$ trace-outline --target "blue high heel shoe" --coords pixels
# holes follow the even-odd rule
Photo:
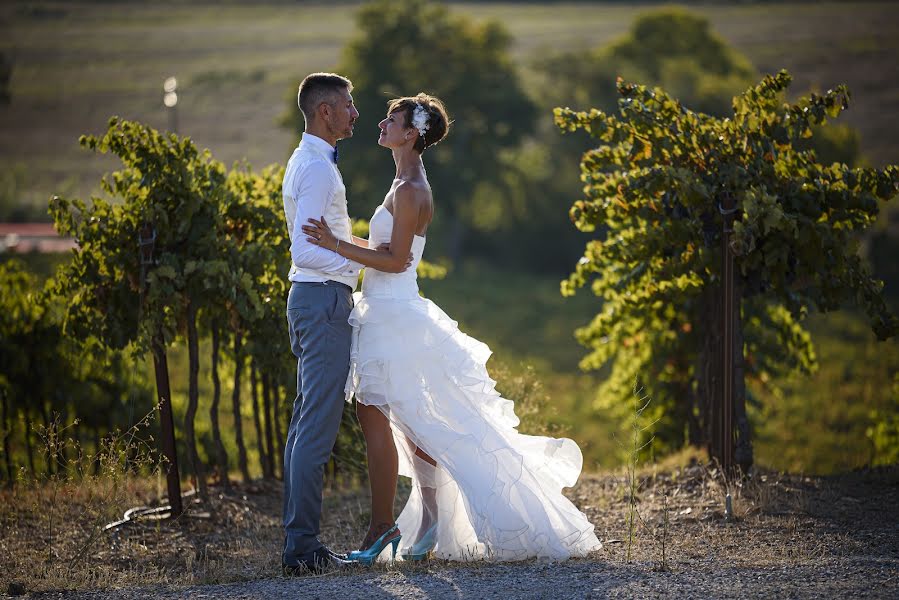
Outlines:
[[[411,561],[419,561],[426,560],[436,546],[437,526],[436,522],[422,535],[423,536],[401,555],[404,560]]]
[[[347,560],[359,563],[366,566],[370,566],[386,547],[388,544],[392,544],[392,559],[395,559],[398,546],[402,536],[401,534],[392,539],[386,539],[398,531],[398,526],[395,524],[384,533],[366,550],[350,552],[347,556]]]

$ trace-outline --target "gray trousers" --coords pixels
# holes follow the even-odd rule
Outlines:
[[[348,286],[332,281],[321,283],[292,283],[288,297],[287,314],[292,351],[297,357],[297,393],[287,437],[284,458],[284,491],[283,522],[285,530],[285,545],[282,557],[283,564],[294,566],[323,545],[318,538],[322,505],[322,491],[324,468],[330,457],[338,432],[344,405],[344,387],[348,373],[351,333],[348,318],[353,306],[352,292]]]

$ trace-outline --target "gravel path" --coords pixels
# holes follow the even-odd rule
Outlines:
[[[899,598],[899,560],[857,556],[762,568],[717,567],[712,560],[674,565],[670,572],[659,572],[644,564],[619,565],[583,560],[558,564],[533,562],[510,565],[485,565],[386,571],[312,577],[263,579],[249,582],[181,588],[154,587],[86,593],[46,593],[31,597],[95,600],[254,599],[316,599],[393,598],[404,600],[450,598],[488,599],[589,598]]]

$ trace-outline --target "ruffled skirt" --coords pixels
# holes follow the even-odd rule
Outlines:
[[[356,305],[349,318],[353,331],[350,371],[346,387],[347,398],[380,408],[391,422],[399,457],[399,473],[414,480],[411,495],[397,521],[406,547],[422,535],[421,526],[437,520],[436,556],[453,560],[481,559],[518,560],[535,557],[559,560],[582,556],[601,547],[590,521],[560,490],[575,485],[582,468],[582,455],[575,441],[520,434],[512,400],[501,398],[485,367],[491,352],[486,345],[462,333],[457,326],[435,303],[416,295],[408,298],[381,297],[356,293]],[[414,454],[416,445],[436,461],[436,468]],[[436,498],[437,515],[429,514]]]

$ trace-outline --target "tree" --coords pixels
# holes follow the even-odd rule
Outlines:
[[[662,90],[618,81],[618,115],[556,108],[556,122],[564,131],[586,130],[600,145],[584,155],[581,167],[586,198],[575,202],[570,213],[580,230],[601,232],[601,238],[590,241],[574,272],[561,288],[568,295],[591,280],[592,291],[602,299],[602,308],[590,324],[576,332],[580,341],[592,350],[581,365],[589,369],[611,364],[611,376],[598,392],[603,407],[625,406],[635,377],[651,382],[655,410],[663,419],[658,439],[671,446],[710,441],[710,417],[721,365],[721,248],[724,224],[720,208],[735,203],[733,230],[724,238],[736,256],[736,409],[738,463],[745,469],[753,462],[745,413],[745,377],[765,378],[784,369],[813,370],[814,353],[801,321],[811,308],[824,312],[854,302],[864,310],[878,339],[886,339],[899,333],[899,320],[890,312],[882,296],[882,283],[874,279],[858,255],[858,236],[876,220],[878,204],[899,192],[899,168],[891,165],[882,170],[816,162],[815,153],[796,146],[848,106],[850,92],[843,86],[790,103],[781,102],[791,79],[783,70],[733,99],[731,116],[723,119],[689,110]]]
[[[341,168],[350,190],[350,213],[368,212],[389,186],[393,167],[389,153],[376,145],[377,123],[386,115],[386,100],[423,91],[437,95],[445,102],[454,122],[446,142],[428,151],[428,175],[439,209],[429,239],[444,241],[452,259],[460,257],[465,231],[491,226],[482,222],[485,213],[496,213],[497,190],[503,190],[505,168],[501,155],[504,150],[514,148],[532,129],[536,109],[523,90],[509,52],[512,38],[500,24],[491,20],[479,25],[462,16],[452,15],[445,6],[420,0],[399,3],[381,0],[363,6],[356,16],[359,32],[346,46],[338,71],[350,77],[354,84],[353,96],[361,115],[353,138],[341,142]],[[294,93],[288,123],[295,131],[303,131],[303,119],[297,108]]]
[[[210,371],[213,387],[213,394],[209,409],[209,415],[212,433],[213,457],[218,473],[219,480],[226,491],[230,491],[230,482],[228,476],[229,468],[227,452],[222,441],[221,430],[219,419],[219,409],[221,397],[221,378],[219,374],[219,365],[221,353],[221,345],[222,323],[213,309],[212,315],[207,314],[208,323],[204,323],[209,329],[211,336],[210,363],[211,367]],[[235,425],[236,431],[241,427],[239,420]],[[250,479],[248,473],[246,479]]]
[[[209,410],[212,438],[208,453],[217,465],[222,484],[228,485],[228,460],[219,420],[222,391],[221,357],[231,358],[234,366],[231,399],[238,467],[245,481],[250,478],[243,426],[241,394],[245,369],[250,362],[252,409],[265,476],[273,476],[286,424],[288,418],[283,401],[295,384],[296,366],[284,328],[290,255],[281,195],[282,167],[274,164],[258,173],[240,163],[228,172],[206,151],[200,153],[189,139],[162,135],[146,125],[113,118],[103,137],[83,136],[81,144],[95,151],[116,154],[124,166],[100,182],[110,199],[94,198],[89,202],[54,197],[49,205],[59,231],[73,235],[79,243],[70,263],[63,266],[53,290],[67,300],[56,323],[68,338],[99,341],[109,350],[133,349],[139,354],[152,351],[157,373],[158,393],[165,409],[171,410],[166,351],[175,340],[185,340],[188,348],[188,402],[184,425],[186,451],[201,494],[206,495],[205,475],[193,427],[199,407],[199,340],[206,335],[212,336],[212,400]],[[418,268],[421,277],[441,277],[445,270],[423,262]],[[112,391],[120,388],[91,374],[91,385]],[[264,409],[258,408],[257,374],[261,375]],[[0,378],[0,386],[8,392],[10,377]],[[172,469],[170,485],[177,486],[177,473]],[[181,497],[171,486],[170,499]],[[175,465],[173,432],[171,462]],[[357,233],[367,225],[359,223]]]
[[[660,86],[690,109],[721,117],[730,115],[732,98],[757,81],[756,71],[749,59],[715,32],[707,18],[682,8],[665,7],[650,10],[637,16],[628,32],[608,45],[560,52],[547,51],[532,63],[539,92],[534,98],[547,113],[558,105],[583,110],[593,107],[606,112],[615,110],[618,98],[615,85],[617,77],[651,86]],[[590,136],[581,131],[561,138],[548,121],[537,133],[540,152],[528,148],[516,160],[523,165],[520,185],[528,192],[521,196],[528,205],[519,213],[538,216],[508,222],[515,235],[538,235],[555,240],[552,250],[543,250],[542,256],[530,256],[527,263],[562,269],[578,256],[585,240],[571,232],[570,223],[559,209],[560,205],[568,206],[580,193],[577,166],[583,153],[592,147]],[[842,162],[857,167],[861,157],[858,133],[846,125],[815,128],[815,135],[802,143],[817,151],[820,162]]]
[[[78,422],[73,428],[74,434],[83,429],[92,431],[95,455],[101,450],[99,438],[123,423],[123,408],[148,411],[145,386],[127,368],[123,353],[105,350],[96,340],[88,339],[84,344],[62,334],[62,318],[66,301],[56,294],[54,280],[42,282],[17,259],[0,263],[0,399],[2,403],[2,431],[5,474],[9,485],[15,480],[13,458],[16,441],[24,443],[27,465],[32,476],[36,476],[33,419],[43,420],[46,435],[54,435],[57,425],[66,427]],[[45,471],[54,475],[65,460],[66,444],[43,444],[45,451]],[[14,426],[21,421],[25,428]]]
[[[3,422],[0,426],[3,430],[6,479],[10,486],[15,479],[11,450],[11,435],[14,430],[13,423],[21,415],[26,426],[23,435],[30,473],[37,475],[33,451],[31,419],[38,414],[45,416],[45,424],[49,424],[49,404],[52,400],[53,375],[67,371],[60,362],[66,358],[60,350],[61,342],[59,322],[48,308],[36,277],[26,271],[22,263],[14,260],[0,264],[0,382],[3,404]],[[48,454],[46,468],[48,473],[52,473],[53,459]]]
[[[749,60],[731,47],[711,29],[709,21],[704,17],[679,8],[664,8],[643,13],[636,18],[630,32],[609,46],[583,51],[574,51],[551,54],[537,61],[536,66],[546,81],[546,102],[551,106],[595,107],[605,111],[613,110],[618,99],[614,88],[617,77],[663,87],[684,104],[695,110],[721,116],[728,112],[732,96],[753,83],[755,72]]]
[[[546,115],[557,105],[583,109],[594,107],[607,112],[616,106],[615,82],[617,77],[663,87],[691,108],[717,115],[725,114],[733,96],[753,83],[754,75],[751,63],[713,31],[705,17],[678,8],[660,8],[637,15],[629,32],[608,45],[585,49],[541,52],[532,65],[536,83],[534,99]],[[562,274],[579,255],[587,238],[573,230],[564,210],[580,193],[578,165],[581,155],[592,146],[590,137],[584,131],[560,138],[550,119],[539,122],[536,134],[538,143],[522,147],[513,160],[522,167],[517,185],[523,190],[517,195],[526,206],[512,212],[507,222],[509,236],[499,236],[496,250],[501,250],[510,237],[537,237],[554,240],[550,248],[535,247],[527,256],[527,264]]]
[[[0,266],[0,288],[3,292],[2,309],[3,316],[0,323],[0,385],[3,389],[4,411],[5,420],[1,426],[4,432],[4,444],[8,446],[13,429],[12,421],[20,415],[26,426],[23,434],[31,476],[37,476],[34,457],[32,418],[40,418],[43,424],[43,434],[46,439],[55,435],[59,415],[68,411],[67,400],[74,386],[79,384],[74,356],[74,347],[62,336],[59,306],[52,298],[52,283],[42,286],[34,275],[28,272],[21,262],[14,260]],[[59,445],[42,444],[44,451],[44,468],[47,476],[54,475],[58,470],[63,451]],[[7,470],[12,483],[11,456],[7,451]]]
[[[870,415],[871,423],[865,434],[871,442],[872,448],[871,465],[893,465],[899,462],[899,373],[895,373],[889,404],[884,411],[873,410]]]
[[[73,235],[79,243],[72,260],[59,279],[59,292],[70,299],[66,310],[65,331],[82,339],[94,336],[110,347],[119,349],[133,343],[138,351],[152,350],[158,373],[165,373],[159,390],[164,410],[171,410],[165,350],[180,330],[186,335],[189,354],[189,403],[184,425],[188,456],[202,494],[206,495],[205,478],[194,435],[194,422],[198,401],[198,346],[197,313],[230,272],[226,260],[215,256],[220,228],[218,197],[224,193],[225,169],[206,152],[200,153],[190,139],[162,135],[150,127],[113,117],[103,137],[81,136],[82,146],[98,152],[115,154],[123,162],[123,169],[103,178],[102,186],[108,195],[121,201],[116,204],[95,196],[90,202],[53,197],[49,206],[59,233]],[[152,261],[145,261],[137,243],[152,234]],[[170,481],[170,497],[177,482]],[[180,502],[180,494],[169,502]]]
[[[275,164],[256,174],[245,164],[229,172],[228,183],[234,201],[225,208],[226,234],[229,244],[229,260],[236,274],[234,292],[228,296],[229,321],[233,334],[232,358],[235,365],[232,404],[241,470],[248,479],[246,452],[242,435],[240,400],[241,383],[247,357],[251,365],[251,400],[263,473],[267,477],[274,477],[274,443],[270,435],[272,431],[271,412],[265,411],[267,438],[262,433],[262,419],[259,412],[255,374],[257,366],[261,367],[266,387],[269,374],[290,370],[292,354],[284,327],[288,286],[286,275],[289,269],[289,239],[284,221],[281,190],[284,168]],[[271,443],[267,452],[263,440]]]

